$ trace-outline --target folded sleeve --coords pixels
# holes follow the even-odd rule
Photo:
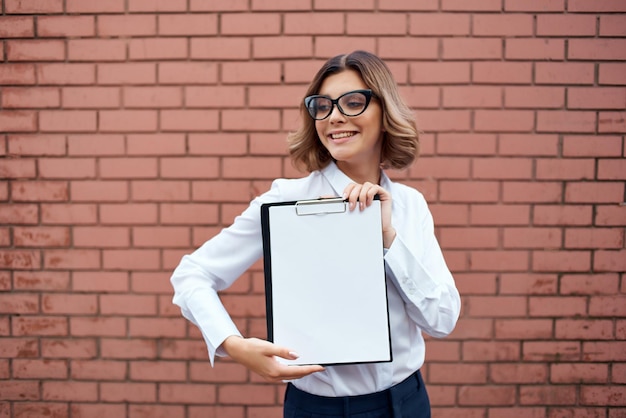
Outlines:
[[[394,211],[393,217],[398,219],[400,227],[396,226],[397,235],[393,243],[385,253],[385,267],[387,276],[391,279],[403,298],[409,317],[425,332],[434,337],[443,337],[452,332],[460,314],[460,297],[452,275],[448,268],[434,233],[433,219],[423,196],[415,191],[404,204],[403,210]],[[392,219],[395,227],[396,219]]]

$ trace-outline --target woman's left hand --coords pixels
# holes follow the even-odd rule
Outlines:
[[[379,185],[368,182],[361,184],[351,183],[344,189],[343,197],[349,201],[349,211],[355,210],[358,204],[360,211],[371,205],[376,194],[378,194],[381,202],[381,208],[383,243],[383,248],[389,248],[396,236],[396,232],[391,223],[392,203],[392,198],[390,193]]]

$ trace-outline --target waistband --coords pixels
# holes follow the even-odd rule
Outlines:
[[[362,395],[339,397],[328,397],[311,394],[296,388],[293,384],[289,383],[287,387],[286,398],[294,402],[301,409],[307,409],[307,404],[314,408],[314,412],[341,415],[348,410],[352,413],[361,413],[389,407],[394,401],[398,401],[414,393],[422,387],[423,383],[420,371],[418,370],[403,381],[383,391]]]

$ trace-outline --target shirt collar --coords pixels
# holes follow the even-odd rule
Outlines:
[[[354,181],[339,169],[334,161],[331,161],[327,166],[320,170],[324,177],[328,180],[337,196],[341,196],[346,186]],[[383,170],[381,170],[381,186],[385,189],[390,191],[390,180]]]

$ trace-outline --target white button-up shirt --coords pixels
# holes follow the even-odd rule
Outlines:
[[[397,234],[390,248],[386,249],[384,255],[388,297],[393,362],[330,366],[322,371],[291,382],[303,391],[322,396],[349,396],[377,392],[399,383],[422,366],[425,358],[425,345],[422,332],[434,337],[444,337],[453,330],[460,313],[460,297],[434,234],[433,220],[424,197],[415,189],[392,181],[382,172],[381,186],[392,194],[392,222]],[[253,200],[250,205],[232,224],[191,254],[185,255],[170,279],[175,291],[173,302],[180,307],[183,315],[200,329],[208,347],[209,357],[213,365],[215,355],[225,355],[220,346],[229,335],[241,335],[218,297],[218,292],[228,287],[263,255],[260,208],[263,203],[311,199],[327,196],[340,196],[351,181],[333,162],[326,167],[300,179],[276,179],[270,190]]]

